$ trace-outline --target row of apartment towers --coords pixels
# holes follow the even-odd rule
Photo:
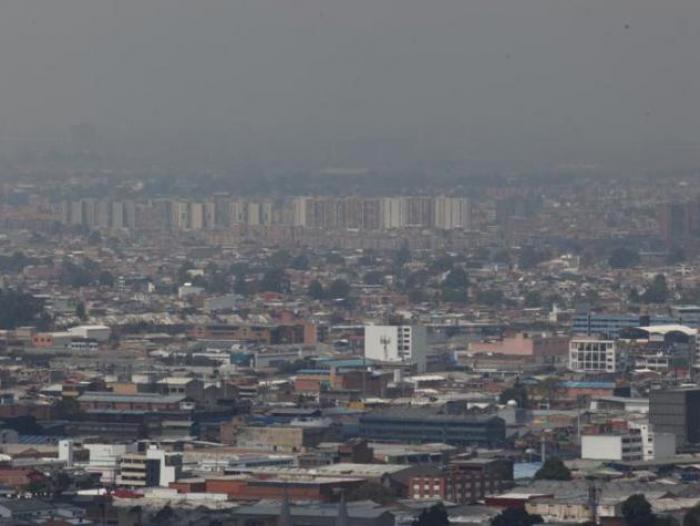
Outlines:
[[[117,200],[88,198],[63,202],[56,212],[61,223],[68,225],[79,225],[94,229],[140,229],[163,228],[187,231],[222,228],[229,228],[236,225],[281,225],[311,228],[381,230],[418,227],[450,230],[470,228],[470,202],[465,198],[440,196],[436,197],[418,196],[374,198],[350,197],[297,197],[285,199],[233,199],[222,195],[205,200],[170,199],[134,200]]]

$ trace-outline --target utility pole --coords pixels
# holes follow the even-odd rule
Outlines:
[[[589,479],[588,494],[588,503],[591,514],[591,520],[594,524],[598,524],[598,508],[600,497],[600,489],[596,485],[595,479]]]
[[[543,466],[546,460],[546,437],[544,433],[543,433],[541,437],[541,459]]]

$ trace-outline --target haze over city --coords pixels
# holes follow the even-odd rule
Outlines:
[[[71,127],[85,122],[95,127],[102,150],[154,160],[193,158],[225,164],[233,160],[293,167],[411,168],[457,164],[466,168],[494,167],[521,170],[583,167],[589,169],[669,170],[695,168],[700,161],[700,107],[695,99],[700,87],[700,28],[700,4],[693,0],[616,0],[467,0],[352,0],[205,0],[194,2],[183,0],[6,0],[0,8],[0,136],[3,151],[26,148],[29,141],[66,140]]]

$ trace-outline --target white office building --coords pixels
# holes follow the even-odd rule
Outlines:
[[[600,340],[588,338],[582,339],[572,339],[569,345],[569,369],[576,372],[589,373],[613,373],[625,371],[627,366],[626,352],[612,340]]]
[[[116,482],[121,458],[128,453],[134,451],[136,447],[131,447],[124,444],[111,444],[92,443],[88,444],[84,444],[84,448],[88,450],[89,454],[88,464],[84,466],[86,472],[99,474],[101,482],[105,484],[115,484]]]
[[[364,342],[365,358],[387,362],[403,363],[407,365],[412,364],[416,365],[418,372],[425,372],[428,352],[426,327],[403,325],[394,326],[378,325],[370,325],[365,327]]]
[[[117,480],[118,485],[137,487],[168,487],[170,483],[176,481],[182,470],[182,454],[167,452],[151,444],[143,454],[126,454],[121,457],[119,466],[120,470]]]
[[[583,435],[581,438],[581,459],[602,460],[633,461],[640,461],[644,459],[642,436],[640,432],[628,432],[630,433],[595,435]]]

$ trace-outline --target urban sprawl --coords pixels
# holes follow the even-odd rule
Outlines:
[[[174,177],[164,190],[161,176],[91,170],[82,172],[42,165],[0,183],[0,518],[14,524],[296,526],[402,526],[578,524],[649,526],[700,524],[700,205],[693,176],[619,178],[538,176],[453,178],[428,187],[352,174],[316,175],[296,194],[268,180],[265,191],[231,188],[210,177]]]

